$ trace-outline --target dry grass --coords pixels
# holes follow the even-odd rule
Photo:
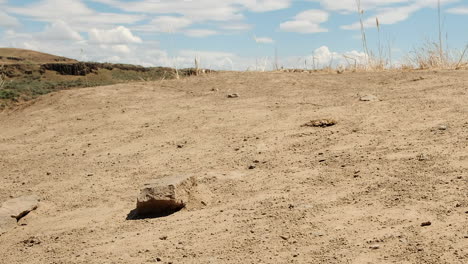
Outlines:
[[[6,80],[5,75],[3,69],[4,67],[2,63],[0,66],[0,89],[2,89],[4,87],[5,83],[5,78]]]
[[[444,48],[442,20],[441,17],[441,4],[440,0],[438,2],[437,10],[438,28],[438,41],[428,41],[420,47],[414,50],[406,58],[407,62],[397,66],[392,64],[390,43],[388,47],[388,54],[384,54],[384,48],[381,42],[381,25],[377,17],[376,22],[378,47],[377,56],[370,50],[367,42],[367,38],[363,21],[364,10],[362,9],[360,0],[356,0],[356,5],[359,17],[360,26],[363,51],[367,58],[365,63],[360,65],[356,59],[344,56],[348,64],[347,70],[358,71],[376,71],[392,69],[402,70],[419,69],[457,69],[466,68],[468,64],[465,58],[466,53],[468,49],[468,44],[463,51],[451,50]]]

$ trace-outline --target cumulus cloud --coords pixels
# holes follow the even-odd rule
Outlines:
[[[254,36],[254,39],[256,43],[269,44],[274,43],[274,40],[268,37],[258,37]]]
[[[323,8],[331,11],[348,12],[357,12],[356,0],[342,0],[338,1],[334,0],[307,0],[310,2],[319,2]],[[371,10],[380,7],[396,4],[407,3],[415,0],[361,0],[361,8],[364,10]]]
[[[107,30],[102,30],[95,28],[91,29],[88,34],[89,36],[89,40],[91,43],[108,44],[121,44],[138,43],[142,42],[141,38],[133,35],[131,31],[127,28],[123,26],[118,27],[113,29]]]
[[[353,50],[340,53],[340,52],[331,51],[328,46],[321,46],[313,51],[311,55],[300,57],[294,56],[286,58],[282,60],[282,66],[286,68],[303,68],[305,67],[309,69],[319,69],[330,66],[334,67],[354,65],[354,63],[361,64],[365,63],[367,57],[364,53]]]
[[[468,15],[468,6],[458,6],[460,7],[451,8],[447,10],[448,13],[462,15]]]
[[[119,53],[129,54],[131,52],[130,48],[126,45],[114,45],[112,46],[111,47],[111,48],[114,52]]]
[[[292,0],[256,0],[254,1],[249,0],[245,1],[237,1],[238,2],[243,5],[248,9],[251,11],[256,12],[264,12],[278,10],[284,9],[290,7]],[[237,2],[233,1],[231,2]]]
[[[328,30],[321,27],[321,23],[328,21],[329,14],[327,12],[320,10],[308,10],[303,12],[302,12],[295,16],[293,20],[284,22],[280,24],[280,29],[283,31],[301,33],[305,34],[312,33],[327,32]]]
[[[366,11],[366,7],[372,10],[372,12],[366,12],[364,15],[368,17],[363,20],[364,27],[376,27],[376,18],[378,18],[380,24],[386,25],[395,24],[407,20],[411,15],[424,8],[436,8],[438,4],[438,0],[411,0],[407,1],[393,0],[368,0],[363,2],[364,6],[361,8]],[[356,30],[360,28],[360,22],[356,22],[349,25],[345,25],[340,28],[344,29],[351,30]],[[440,0],[441,5],[459,1],[457,0]],[[391,5],[397,3],[404,3],[404,5]],[[370,15],[366,14],[370,13]]]
[[[146,18],[145,16],[132,14],[110,13],[106,13],[98,12],[90,8],[80,0],[43,0],[19,6],[8,6],[5,8],[7,12],[27,17],[36,21],[49,22],[54,22],[59,20],[66,21],[74,30],[84,31],[97,25],[108,28],[116,24],[133,24]]]
[[[54,22],[51,24],[46,26],[46,28],[44,32],[39,34],[39,38],[43,39],[44,40],[74,40],[78,41],[83,40],[82,36],[76,31],[71,28],[68,24],[61,20]]]
[[[218,33],[217,31],[206,29],[192,29],[184,31],[184,34],[191,37],[205,37],[214,35]]]
[[[13,17],[2,11],[0,11],[0,27],[16,27],[20,25],[20,24],[17,18]]]
[[[193,21],[185,17],[165,16],[160,16],[153,19],[147,24],[133,27],[135,31],[157,32],[172,33],[177,32],[191,25]]]

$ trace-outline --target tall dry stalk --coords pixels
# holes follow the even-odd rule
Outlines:
[[[455,67],[455,69],[459,69],[463,63],[464,58],[466,53],[468,49],[468,45],[466,45],[457,63]]]
[[[275,59],[274,64],[274,70],[277,71],[279,70],[279,65],[278,50],[276,45],[275,48],[275,56],[274,61]]]
[[[378,46],[379,58],[378,67],[379,69],[383,69],[385,64],[383,60],[383,49],[381,43],[381,30],[379,21],[377,17],[376,18],[376,25],[378,33]]]
[[[443,47],[442,31],[441,12],[441,4],[440,0],[438,0],[438,21],[439,39],[439,56],[442,66],[445,66],[445,57]]]
[[[197,77],[200,73],[201,72],[200,67],[200,61],[199,57],[196,56],[195,59],[195,72],[196,70],[195,75],[197,75]]]
[[[356,0],[356,3],[359,16],[360,25],[362,42],[363,50],[367,58],[367,62],[368,66],[370,63],[369,59],[370,59],[369,49],[368,48],[366,35],[364,27],[363,18],[364,11],[361,7],[361,2],[360,0]]]

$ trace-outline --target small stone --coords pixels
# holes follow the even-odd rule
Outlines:
[[[239,94],[235,93],[227,95],[228,98],[238,98],[241,96]]]
[[[425,154],[420,154],[417,156],[417,160],[420,161],[425,161],[429,160],[429,156]]]
[[[433,224],[429,221],[421,223],[421,226],[424,227],[430,226]]]
[[[256,168],[256,166],[254,165],[250,165],[249,168],[249,170],[252,170]]]
[[[375,250],[380,249],[380,245],[372,245],[368,248]]]
[[[158,239],[163,240],[167,240],[168,236],[162,236]]]
[[[444,131],[448,129],[448,126],[446,125],[440,125],[438,128],[439,130]]]
[[[148,183],[140,190],[140,193],[137,199],[137,207],[136,212],[139,216],[152,215],[166,214],[175,212],[185,207],[186,203],[189,201],[191,189],[196,185],[195,177],[191,176],[171,176]]]
[[[372,95],[368,94],[370,95],[365,95],[360,97],[360,101],[369,102],[381,101],[376,96]]]
[[[336,121],[332,119],[321,119],[317,120],[313,120],[301,126],[304,127],[323,127],[321,128],[333,126],[337,124],[337,121]]]
[[[30,212],[34,210],[38,207],[39,200],[40,200],[38,196],[34,195],[29,195],[31,196],[24,196],[13,199],[7,201],[2,204],[2,209],[4,209],[8,211],[11,217],[16,218],[16,220],[19,220]]]

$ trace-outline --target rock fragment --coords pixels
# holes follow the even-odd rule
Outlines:
[[[365,102],[373,102],[380,101],[379,98],[373,95],[370,94],[368,95],[361,96],[359,100]]]
[[[235,93],[227,95],[227,97],[233,99],[234,98],[238,98],[241,96],[239,94]]]
[[[7,210],[8,211],[9,211],[11,217],[16,218],[14,219],[19,220],[30,212],[34,210],[38,207],[39,201],[40,200],[38,196],[34,195],[29,195],[31,196],[24,196],[13,199],[7,201],[2,204],[2,208]]]
[[[321,119],[317,120],[312,120],[309,122],[301,126],[304,127],[323,127],[321,128],[333,126],[337,124],[337,121],[336,121],[332,119]]]
[[[380,245],[376,245],[378,244],[369,246],[369,248],[375,250],[380,249]]]
[[[433,224],[429,221],[421,223],[421,226],[424,227],[430,226]]]
[[[36,195],[29,196],[25,196],[9,200],[3,203],[0,209],[0,236],[16,226],[18,221],[25,216],[30,212],[34,210],[38,207],[39,199]]]
[[[177,211],[185,207],[189,200],[190,199],[191,191],[196,185],[195,177],[191,176],[173,176],[153,181],[144,185],[137,199],[137,205],[136,212],[138,216],[147,216],[168,215]]]

